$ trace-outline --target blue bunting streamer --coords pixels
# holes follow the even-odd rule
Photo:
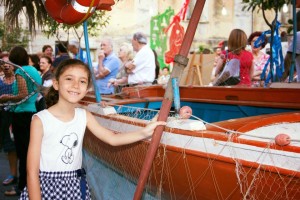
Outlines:
[[[279,32],[280,24],[277,20],[274,32],[273,43],[270,47],[271,49],[270,48],[272,55],[272,63],[270,63],[270,58],[269,58],[264,67],[263,71],[261,75],[261,79],[266,81],[265,82],[265,86],[267,86],[270,81],[275,82],[282,77],[282,75],[284,71],[284,61],[282,52],[281,39]],[[266,40],[266,36],[267,34],[271,34],[271,30],[268,30],[263,32],[259,38],[254,42],[254,47],[257,48],[262,46],[262,45]],[[265,76],[266,72],[269,66],[269,68],[270,68],[266,78]],[[269,43],[271,38],[269,38],[268,41]],[[275,70],[273,67],[275,64]]]

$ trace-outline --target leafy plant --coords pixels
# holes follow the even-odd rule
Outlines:
[[[44,21],[47,16],[47,13],[45,9],[43,4],[43,0],[0,0],[1,5],[5,7],[5,18],[7,22],[8,22],[12,29],[20,29],[21,25],[19,15],[24,14],[26,18],[27,19],[29,32],[33,35],[35,35],[37,26],[39,27],[43,27]]]
[[[0,24],[0,38],[2,42],[2,51],[8,51],[13,47],[18,45],[19,46],[27,47],[29,42],[29,35],[30,35],[29,31],[21,28],[13,28],[9,26],[7,26],[5,22],[1,21]]]
[[[45,20],[44,24],[45,24],[44,28],[42,32],[47,35],[48,39],[51,36],[55,36],[59,38],[61,32],[68,33],[69,33],[71,29],[74,30],[74,31],[79,39],[81,38],[83,34],[82,29],[82,24],[73,25],[69,25],[56,22],[56,21],[49,16]],[[102,27],[104,27],[109,24],[109,22],[110,16],[105,16],[106,12],[104,11],[96,11],[88,20],[88,27],[89,35],[93,36],[97,36],[99,33]],[[80,34],[78,33],[81,32]]]
[[[9,23],[12,28],[20,28],[20,14],[24,14],[26,18],[30,34],[35,35],[37,27],[43,30],[45,26],[49,28],[44,31],[49,34],[52,31],[56,31],[57,27],[61,28],[61,26],[57,24],[56,26],[54,22],[49,22],[50,18],[44,6],[45,0],[0,0],[0,5],[4,6],[5,10],[5,18]],[[104,16],[104,12],[97,10],[92,16],[89,20],[89,29],[91,30],[96,27],[95,23],[100,24],[100,27],[108,22],[104,21],[97,21],[95,20],[105,19],[100,16]],[[115,2],[119,2],[121,0],[115,0]],[[68,4],[72,1],[68,0]],[[95,30],[95,32],[97,31],[97,27]],[[54,25],[54,27],[50,26]]]
[[[251,10],[252,12],[257,9],[258,9],[258,13],[261,9],[262,11],[267,10],[273,10],[278,11],[282,8],[284,4],[289,4],[293,1],[291,0],[271,0],[242,0],[242,3],[248,5],[244,5],[242,9],[243,11],[247,9],[247,11]]]
[[[199,45],[198,50],[199,53],[201,53],[205,50],[205,46],[203,45]]]

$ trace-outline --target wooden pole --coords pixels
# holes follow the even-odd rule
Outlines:
[[[185,78],[185,85],[193,85],[194,68],[194,62],[196,53],[194,51],[191,56],[191,59],[187,67],[188,68],[187,70],[188,72],[186,77]]]
[[[172,103],[173,98],[172,85],[172,78],[180,78],[180,76],[188,62],[187,56],[195,34],[197,27],[205,2],[205,0],[197,0],[186,32],[179,53],[175,58],[175,64],[168,83],[158,118],[159,121],[166,121],[168,117]],[[155,130],[145,158],[134,196],[133,200],[140,200],[142,196],[145,185],[148,178],[155,155],[157,151],[164,128],[164,126],[158,126]]]
[[[200,86],[204,85],[203,84],[202,79],[202,74],[201,73],[203,65],[202,66],[203,58],[203,53],[200,53],[199,58],[199,65],[196,66],[197,70],[197,73],[199,81]]]

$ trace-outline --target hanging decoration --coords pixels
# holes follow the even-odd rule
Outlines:
[[[175,15],[174,14],[174,10],[169,7],[166,11],[162,13],[152,17],[150,23],[150,47],[154,50],[155,50],[157,54],[157,58],[161,69],[166,66],[165,62],[164,61],[164,54],[167,50],[167,40],[168,40],[167,36],[164,32],[165,27],[166,28],[170,21],[171,16]]]
[[[114,0],[75,0],[70,1],[68,0],[54,0],[50,1],[43,1],[45,8],[50,16],[56,21],[60,23],[62,23],[70,25],[80,24],[81,23],[90,17],[95,11],[96,10],[111,10],[111,6],[115,4]]]
[[[178,54],[179,51],[183,40],[185,31],[184,32],[184,27],[180,25],[181,20],[185,19],[185,17],[190,0],[185,0],[179,12],[179,13],[174,16],[172,21],[169,25],[165,30],[165,34],[168,34],[168,32],[172,27],[169,40],[169,52],[168,50],[165,54],[165,62],[168,64],[173,62],[174,60],[175,55]]]
[[[265,80],[265,86],[267,86],[270,81],[274,82],[278,81],[282,77],[284,70],[284,60],[282,50],[281,42],[281,38],[279,32],[280,24],[277,20],[274,33],[274,38],[273,43],[270,48],[270,53],[272,53],[272,63],[270,57],[264,67],[263,71],[261,75],[261,80]],[[260,47],[262,43],[266,40],[266,35],[271,34],[271,30],[270,30],[263,32],[260,37],[256,40],[254,44],[255,48],[256,48]],[[269,39],[268,43],[269,41],[270,43],[270,37]],[[264,76],[267,74],[267,77]]]

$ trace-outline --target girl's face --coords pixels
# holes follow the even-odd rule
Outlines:
[[[51,65],[46,58],[41,58],[40,61],[39,66],[40,64],[40,69],[42,72],[46,72],[50,69]]]
[[[88,78],[88,73],[86,69],[84,69],[84,67],[80,65],[74,65],[72,66],[71,66],[63,72],[60,76],[58,81],[56,80],[53,81],[53,85],[54,89],[58,90],[59,94],[59,101],[65,101],[73,104],[77,103],[85,96],[88,91],[88,85],[89,87]]]

